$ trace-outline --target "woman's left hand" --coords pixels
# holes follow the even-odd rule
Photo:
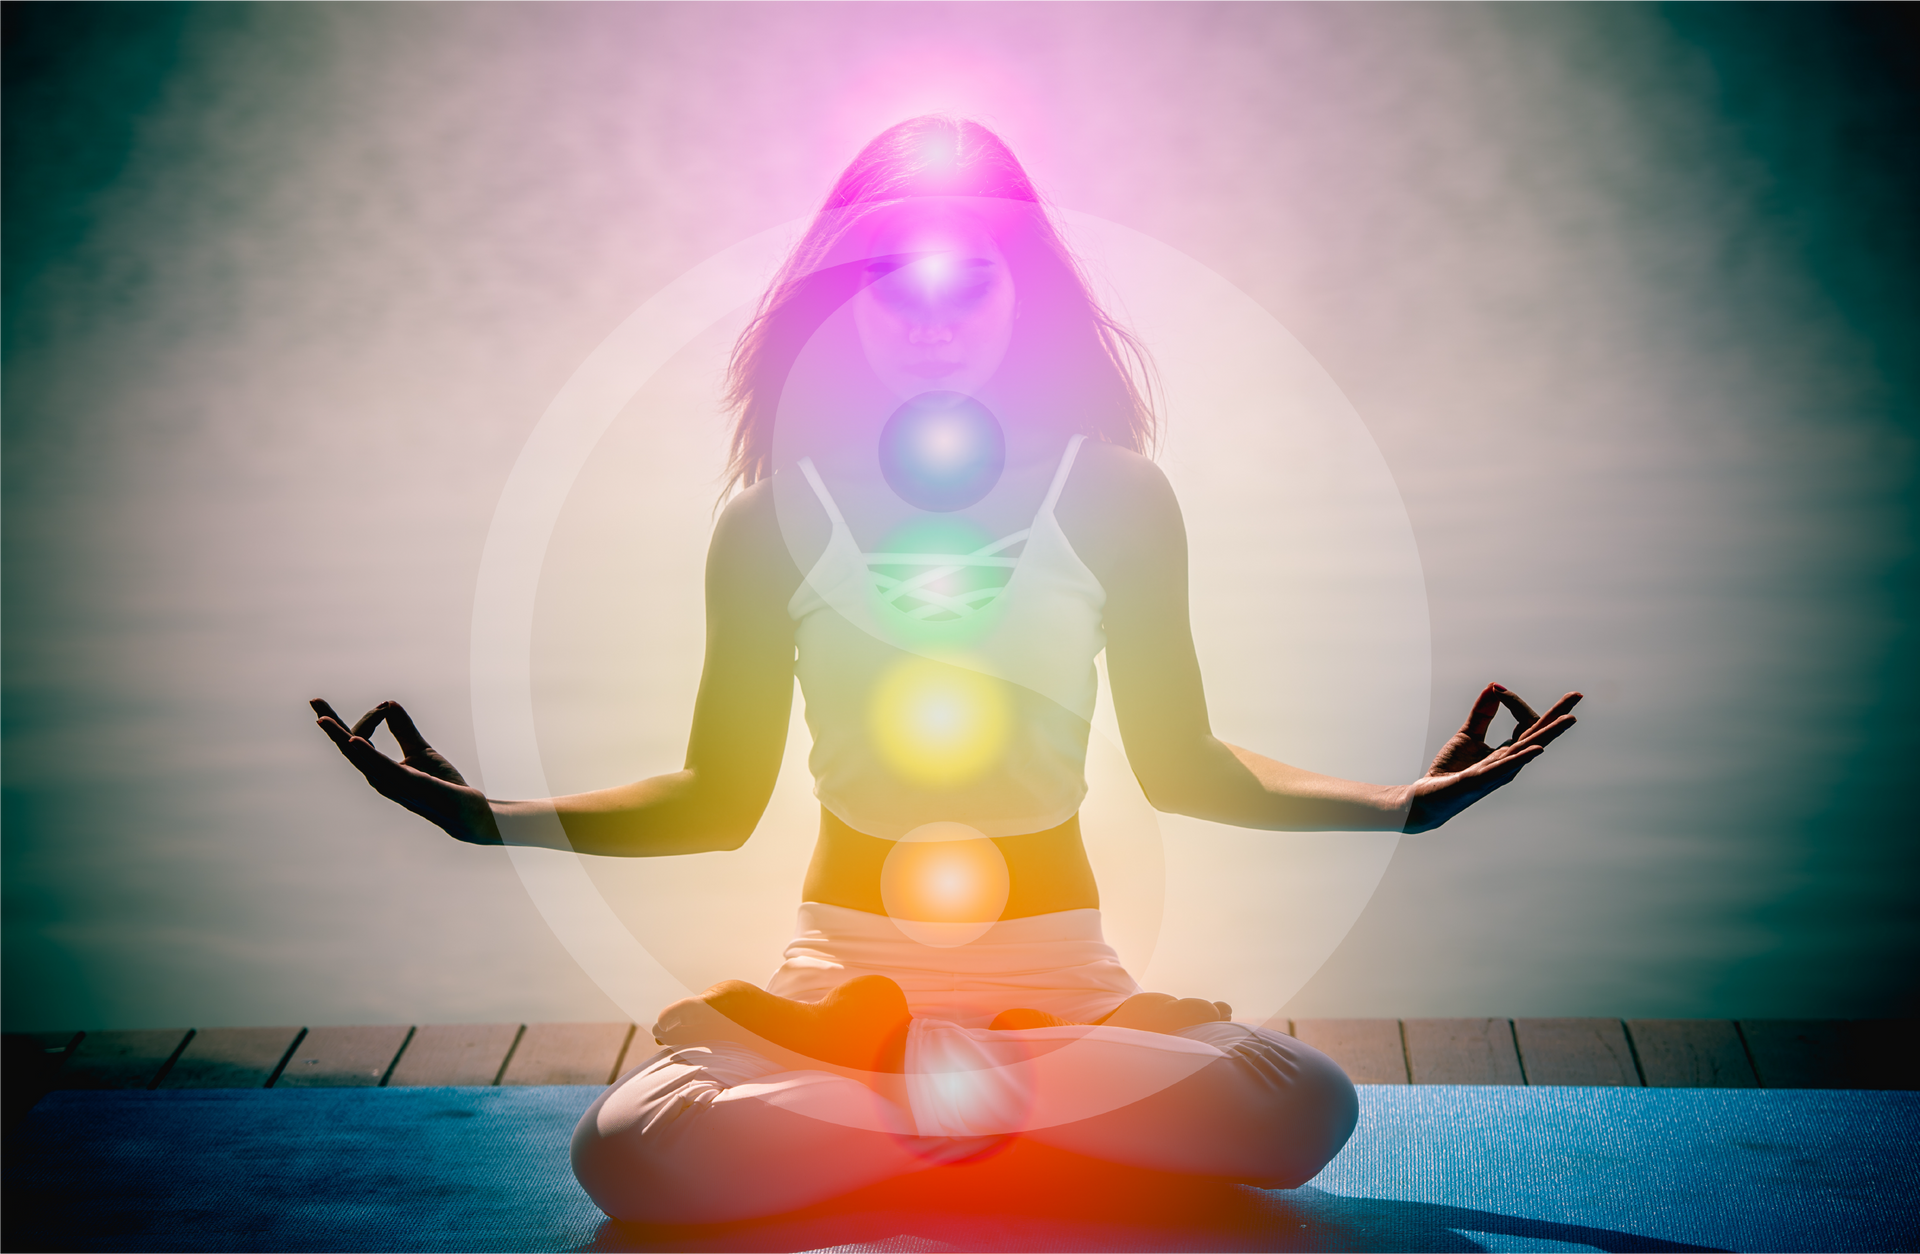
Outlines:
[[[1463,726],[1443,746],[1426,775],[1412,786],[1412,800],[1403,830],[1409,834],[1432,830],[1515,777],[1521,769],[1545,751],[1545,747],[1577,723],[1570,711],[1583,697],[1578,691],[1564,694],[1544,715],[1536,715],[1523,698],[1494,682],[1482,690]],[[1486,732],[1502,704],[1512,712],[1516,721],[1512,736],[1496,747],[1486,744]]]

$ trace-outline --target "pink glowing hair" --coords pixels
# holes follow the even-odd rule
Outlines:
[[[763,295],[754,317],[734,347],[727,375],[727,403],[736,416],[727,472],[727,489],[753,484],[772,473],[773,417],[794,354],[814,328],[818,298],[808,299],[807,286],[828,273],[837,248],[862,221],[915,197],[964,197],[1013,203],[1026,211],[1008,215],[995,234],[1013,269],[1024,302],[1038,307],[1024,325],[1046,328],[1025,338],[1045,341],[1030,350],[1061,366],[1054,372],[1076,390],[1065,410],[1074,414],[1083,434],[1145,454],[1154,447],[1158,429],[1151,362],[1142,344],[1102,309],[1024,169],[1003,141],[979,122],[927,114],[894,125],[867,144],[834,184],[816,216]]]

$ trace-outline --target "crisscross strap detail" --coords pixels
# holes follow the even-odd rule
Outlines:
[[[920,621],[951,621],[966,618],[989,607],[1002,595],[1021,559],[1004,551],[1025,543],[1033,533],[1031,525],[965,554],[933,554],[900,552],[858,553],[879,600],[908,617]],[[802,458],[798,465],[822,505],[835,532],[850,547],[856,547],[848,525],[810,458]],[[1072,436],[1035,520],[1050,514],[1058,499],[1084,435]],[[961,590],[946,590],[936,586],[970,569],[1006,573],[999,581]],[[877,568],[918,571],[907,575],[894,575]]]

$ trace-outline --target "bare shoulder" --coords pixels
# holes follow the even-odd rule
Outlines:
[[[751,596],[757,593],[778,599],[783,605],[799,585],[801,575],[782,535],[775,507],[774,484],[765,478],[734,495],[721,510],[710,541],[707,563],[709,589],[730,591]]]
[[[1142,561],[1176,552],[1184,554],[1185,533],[1177,498],[1162,469],[1148,457],[1119,446],[1088,440],[1083,445],[1055,510],[1060,525],[1084,563],[1110,590],[1121,576]]]

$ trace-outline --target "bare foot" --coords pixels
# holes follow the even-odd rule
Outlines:
[[[1100,1021],[1106,1025],[1167,1034],[1173,1034],[1193,1025],[1230,1020],[1233,1008],[1226,1003],[1191,998],[1177,999],[1168,994],[1147,992],[1130,997]]]
[[[1227,1003],[1190,999],[1176,999],[1164,993],[1142,993],[1130,997],[1106,1016],[1092,1023],[1170,1034],[1200,1023],[1225,1021],[1231,1019],[1232,1009]],[[988,1026],[993,1030],[1012,1030],[1075,1025],[1073,1021],[1031,1008],[1016,1008],[1001,1012]]]
[[[740,1039],[727,1025],[743,1030],[749,1044],[756,1037],[804,1056],[858,1071],[902,1072],[910,1012],[902,989],[887,976],[862,976],[836,987],[818,1003],[803,1003],[779,997],[743,981],[723,981],[697,997],[666,1007],[653,1031],[661,1044],[690,1044],[702,1039]]]
[[[1004,1010],[993,1019],[989,1026],[990,1030],[1020,1030],[1046,1027],[1071,1026],[1075,1023],[1043,1011],[1026,1008]]]

